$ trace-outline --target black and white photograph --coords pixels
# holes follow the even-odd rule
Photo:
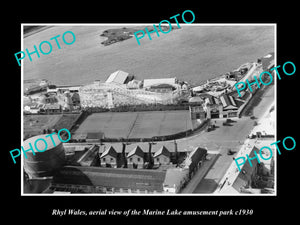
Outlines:
[[[214,224],[250,224],[271,223],[282,219],[293,220],[297,218],[297,208],[291,203],[298,200],[297,191],[298,153],[296,148],[298,116],[297,105],[297,32],[295,6],[289,3],[245,2],[237,4],[226,2],[197,3],[198,7],[179,5],[178,1],[171,4],[157,4],[150,2],[109,2],[108,6],[101,2],[64,2],[46,5],[32,2],[5,8],[3,15],[2,50],[3,59],[2,90],[2,155],[3,219],[10,222],[20,218],[23,223],[37,224],[43,222],[54,224],[121,224],[128,225],[209,223]]]
[[[22,24],[23,50],[17,60],[23,64],[23,146],[25,151],[23,156],[23,194],[48,194],[143,195],[188,194],[205,195],[276,195],[276,147],[270,145],[275,142],[276,130],[275,72],[276,62],[275,46],[276,40],[276,24],[180,24],[165,22],[158,25],[144,24],[46,24]],[[67,129],[62,140],[56,137],[61,129]],[[258,158],[252,159],[257,152]],[[57,139],[52,143],[52,136]],[[271,146],[261,150],[265,146]]]

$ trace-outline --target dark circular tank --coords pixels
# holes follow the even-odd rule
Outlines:
[[[52,135],[53,141],[52,141],[50,136],[45,137],[50,134],[45,134],[41,135],[35,136],[24,141],[23,145],[24,151],[30,149],[30,142],[35,153],[30,150],[23,154],[24,164],[24,169],[31,179],[32,178],[52,176],[54,172],[61,168],[65,163],[65,151],[62,143],[59,139],[57,134]],[[47,147],[45,150],[46,144],[41,140],[37,141],[39,139],[44,139],[47,143]],[[40,151],[35,150],[37,146]],[[35,147],[36,140],[37,142]],[[26,153],[27,159],[25,156]]]

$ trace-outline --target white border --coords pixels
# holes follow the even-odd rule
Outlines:
[[[186,196],[212,196],[210,197],[219,196],[237,196],[235,197],[244,196],[267,196],[271,197],[277,196],[277,151],[273,151],[276,152],[274,160],[275,160],[275,175],[274,179],[275,183],[275,194],[216,194],[212,193],[208,194],[170,194],[97,194],[93,193],[89,194],[58,194],[28,193],[24,193],[23,186],[24,188],[23,169],[23,157],[21,157],[21,196],[107,196],[111,197],[128,196],[179,196],[177,197]],[[45,26],[124,26],[128,25],[133,26],[143,26],[154,25],[150,23],[21,23],[21,51],[25,50],[24,49],[23,40],[23,26],[32,26],[36,25]],[[227,24],[219,23],[205,23],[201,24],[197,23],[187,24],[181,24],[180,22],[180,26],[274,26],[274,58],[275,66],[277,66],[277,23],[225,23]],[[24,83],[23,66],[23,59],[21,62],[21,142],[23,146],[23,142],[23,87]],[[277,140],[277,76],[275,82],[275,131],[275,140]],[[175,23],[170,23],[173,25],[178,25]],[[256,57],[262,57],[261,55]]]

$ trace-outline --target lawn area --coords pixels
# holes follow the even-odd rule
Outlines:
[[[54,115],[24,115],[24,139],[43,133],[43,129],[55,129],[59,130],[63,128],[70,129],[74,122],[78,117],[81,114],[58,114]]]
[[[189,111],[185,110],[178,110],[176,111],[162,111],[140,112],[116,112],[94,113],[85,119],[85,120],[79,127],[74,134],[84,134],[90,132],[103,132],[106,138],[150,138],[154,136],[158,136],[169,135],[185,131],[192,128],[191,127],[189,115]]]

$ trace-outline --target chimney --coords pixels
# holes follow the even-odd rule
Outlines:
[[[122,154],[123,168],[127,168],[127,159],[125,151],[126,147],[126,143],[122,142]]]
[[[148,142],[149,146],[148,151],[148,157],[149,167],[152,168],[153,164],[152,151],[151,153],[152,147],[152,142]]]
[[[178,164],[178,148],[176,140],[174,138],[174,142],[175,156],[175,162],[173,163]]]

